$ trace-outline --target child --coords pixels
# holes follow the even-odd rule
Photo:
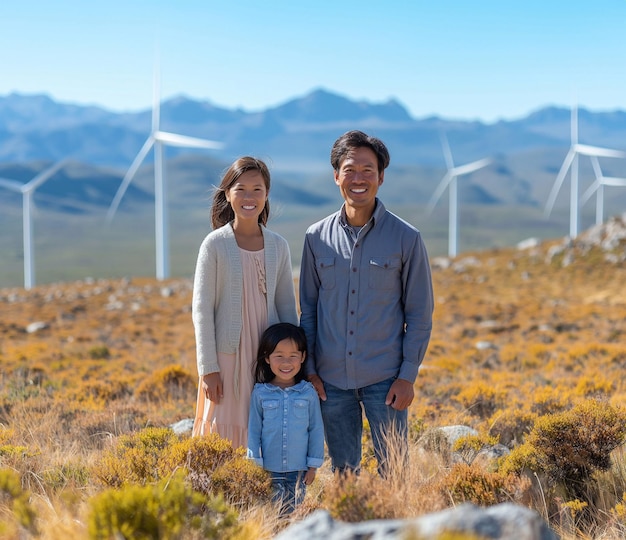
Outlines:
[[[319,398],[312,384],[305,380],[302,368],[306,355],[306,339],[303,329],[290,323],[279,323],[269,327],[262,335],[258,351],[254,386],[251,398],[248,433],[248,455],[271,474],[273,491],[273,500],[281,505],[280,516],[287,516],[303,501],[307,486],[313,482],[317,468],[322,465],[324,456],[324,435]]]
[[[289,247],[285,239],[265,227],[269,214],[270,173],[264,162],[252,157],[240,157],[229,167],[215,193],[211,210],[213,231],[207,235],[200,247],[194,277],[192,315],[195,332],[199,380],[193,436],[216,433],[232,442],[234,447],[246,446],[250,395],[253,385],[253,366],[261,333],[269,325],[279,322],[297,323],[296,302]]]

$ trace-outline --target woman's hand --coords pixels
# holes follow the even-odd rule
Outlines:
[[[223,383],[219,372],[214,372],[209,374],[203,375],[202,380],[202,388],[207,399],[218,404],[223,397]]]

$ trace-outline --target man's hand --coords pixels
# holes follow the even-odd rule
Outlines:
[[[403,410],[409,407],[413,400],[414,396],[414,390],[413,383],[403,379],[396,379],[392,384],[385,400],[385,404],[397,410]]]
[[[327,396],[326,395],[323,382],[319,376],[315,374],[307,376],[307,378],[313,385],[319,397],[322,401],[326,401]]]

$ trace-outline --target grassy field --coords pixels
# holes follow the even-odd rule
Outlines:
[[[102,211],[85,215],[62,214],[43,210],[36,213],[34,223],[36,284],[42,284],[91,278],[148,277],[155,275],[154,213],[149,204],[133,211],[119,212],[111,224],[106,225]],[[539,208],[498,206],[466,206],[461,209],[459,228],[459,252],[511,246],[530,237],[547,239],[565,236],[569,230],[567,213],[559,209],[548,221]],[[171,277],[187,277],[192,275],[199,244],[209,229],[209,213],[206,201],[198,201],[196,205],[185,209],[173,209],[170,213],[170,261]],[[23,260],[21,208],[10,207],[0,218],[0,287],[16,287],[23,284]],[[269,226],[284,236],[291,246],[293,266],[299,268],[304,232],[310,224],[335,210],[339,206],[314,207],[301,206],[289,207],[273,205]],[[448,221],[446,208],[436,209],[430,216],[424,207],[394,205],[389,208],[421,230],[431,257],[447,255]],[[582,226],[590,226],[593,216],[586,213],[582,217]]]
[[[410,408],[410,465],[385,482],[376,475],[369,438],[364,439],[363,475],[346,483],[336,482],[327,463],[323,465],[296,520],[321,507],[342,521],[409,518],[467,502],[485,506],[511,501],[536,510],[564,540],[589,539],[618,540],[626,534],[626,381],[623,376],[626,365],[626,242],[613,247],[610,256],[584,236],[561,252],[564,243],[547,241],[532,249],[497,248],[466,252],[447,268],[436,266],[433,271],[436,306],[431,345],[415,385],[416,398]],[[119,523],[161,526],[151,537],[188,538],[269,539],[284,527],[267,501],[263,477],[222,440],[174,435],[168,425],[193,417],[197,382],[194,338],[190,315],[191,285],[189,277],[156,282],[152,277],[47,284],[30,290],[0,288],[0,537],[51,540],[113,537]],[[472,428],[477,435],[461,438],[452,446],[443,441],[439,428],[458,424]],[[484,458],[482,451],[498,443],[508,450],[502,459]],[[141,260],[119,230],[118,237],[129,255]],[[34,321],[45,325],[39,331],[26,331]],[[194,226],[189,232],[195,244],[201,236]],[[145,264],[151,268],[151,254],[146,249]]]

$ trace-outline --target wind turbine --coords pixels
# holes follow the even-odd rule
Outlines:
[[[579,208],[578,191],[578,163],[580,155],[592,158],[603,157],[611,157],[615,158],[626,157],[626,153],[620,151],[593,146],[580,144],[578,142],[578,111],[577,106],[573,106],[571,112],[571,146],[556,178],[546,204],[544,213],[546,217],[550,215],[562,184],[569,169],[571,168],[570,201],[570,229],[569,234],[570,238],[575,238],[578,234],[578,212]]]
[[[107,213],[107,221],[111,222],[128,187],[139,168],[151,149],[154,147],[155,203],[156,272],[157,279],[162,280],[169,277],[169,253],[168,216],[166,200],[167,186],[163,163],[163,146],[169,146],[205,149],[220,149],[223,145],[219,142],[176,134],[160,130],[160,102],[158,69],[155,70],[153,94],[152,121],[150,134],[126,173]]]
[[[33,205],[32,201],[34,190],[53,176],[69,161],[66,159],[49,167],[38,174],[31,180],[25,184],[17,181],[4,178],[0,178],[0,186],[22,194],[23,198],[23,234],[24,268],[24,287],[28,290],[32,288],[35,284],[34,253],[32,209]]]
[[[581,197],[581,205],[583,205],[590,199],[594,192],[596,193],[596,225],[601,225],[604,220],[604,186],[626,187],[626,178],[607,177],[603,175],[599,162],[596,156],[590,157],[596,179],[589,187]]]
[[[457,253],[458,233],[458,204],[457,181],[458,177],[472,173],[490,164],[491,160],[487,158],[479,160],[460,166],[454,166],[451,150],[446,136],[442,133],[441,138],[442,146],[447,168],[447,172],[443,177],[431,198],[428,207],[430,213],[447,187],[449,190],[449,228],[448,253],[449,257],[456,257]]]

